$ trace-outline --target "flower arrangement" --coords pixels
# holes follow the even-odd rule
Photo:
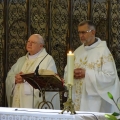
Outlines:
[[[120,119],[116,119],[118,118],[116,117],[120,115],[120,112],[119,113],[115,112],[114,113],[110,115],[111,114],[105,114],[105,117],[110,120],[120,120]],[[117,107],[119,111],[120,111],[120,109],[118,105],[118,103],[119,97],[117,100],[117,104],[115,101],[112,94],[109,92],[108,91],[108,96],[112,101],[113,99],[113,101]]]

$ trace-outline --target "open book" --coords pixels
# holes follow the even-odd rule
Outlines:
[[[34,73],[25,74],[21,75],[28,83],[36,89],[40,89],[46,91],[63,91],[65,90],[65,86],[63,85],[63,81],[57,74],[52,71],[43,69],[42,69],[38,71],[39,75],[35,75]]]

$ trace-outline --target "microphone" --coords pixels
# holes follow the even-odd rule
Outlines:
[[[44,59],[45,59],[48,54],[40,61],[40,62],[36,68],[34,72],[34,73],[37,77],[39,74],[38,72],[39,66]]]
[[[37,76],[39,75],[38,71],[39,67],[39,65],[38,65],[35,70],[34,74]]]

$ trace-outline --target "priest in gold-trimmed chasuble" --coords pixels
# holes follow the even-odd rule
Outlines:
[[[100,38],[95,37],[95,28],[92,22],[90,21],[82,21],[78,27],[78,31],[80,39],[83,44],[74,51],[75,58],[74,65],[74,84],[72,88],[72,98],[75,105],[74,106],[76,111],[80,111],[99,112],[107,112],[105,113],[117,112],[118,110],[114,102],[108,97],[107,93],[110,92],[113,96],[116,102],[120,95],[120,86],[119,79],[118,77],[116,68],[113,57],[108,48],[105,41],[101,41]],[[67,65],[65,68],[64,78],[66,82],[66,86],[67,84],[67,77],[66,79],[67,73]]]
[[[8,73],[6,80],[6,90],[8,105],[10,108],[10,96],[13,95],[12,106],[12,107],[25,108],[38,108],[39,103],[43,101],[43,100],[42,96],[39,96],[40,92],[39,90],[35,89],[34,90],[34,100],[33,97],[33,88],[28,82],[24,82],[24,79],[21,78],[20,74],[34,73],[36,69],[36,68],[39,64],[39,70],[42,69],[50,70],[54,72],[55,73],[57,73],[57,71],[55,63],[52,57],[48,54],[43,46],[44,45],[44,41],[42,37],[38,34],[34,34],[30,36],[27,43],[26,48],[28,52],[26,55],[18,59],[16,63],[13,65]],[[45,97],[47,102],[48,101],[52,102],[54,109],[60,109],[60,102],[59,93],[57,92],[45,92]],[[45,108],[51,109],[51,103],[49,106],[46,104],[41,108]],[[34,103],[34,107],[33,105]],[[50,108],[49,107],[50,105]]]

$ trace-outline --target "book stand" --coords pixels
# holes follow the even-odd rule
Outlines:
[[[59,79],[58,79],[57,75],[36,75],[33,73],[29,73],[31,74],[25,74],[21,75],[23,79],[25,79],[33,88],[34,89],[38,89],[42,95],[43,97],[43,101],[39,103],[38,107],[38,109],[40,105],[41,106],[41,110],[45,104],[49,107],[49,110],[51,105],[53,110],[54,109],[53,105],[50,101],[46,101],[45,97],[45,93],[46,91],[55,92],[66,91],[66,87],[64,86],[62,81]]]

